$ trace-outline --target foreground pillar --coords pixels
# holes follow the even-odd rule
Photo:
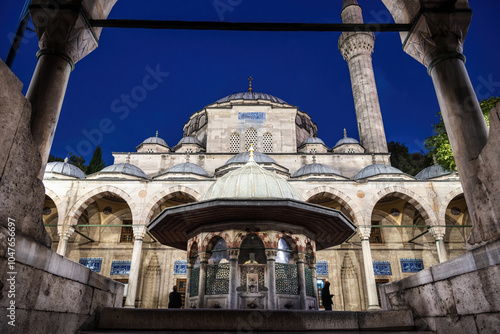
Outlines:
[[[300,309],[305,310],[307,310],[307,306],[306,287],[304,266],[305,258],[305,254],[298,254],[296,260],[297,264],[298,278],[299,289],[300,301]]]
[[[203,254],[199,254],[200,258],[200,268],[199,281],[198,302],[197,308],[203,308],[204,306],[204,301],[206,282],[206,272],[208,261],[209,257],[210,259],[210,254],[206,253],[201,253]]]
[[[229,309],[237,309],[237,292],[236,290],[238,286],[238,263],[239,249],[232,249],[228,250],[230,261],[229,294]]]
[[[191,304],[190,306],[189,300],[191,291],[190,292],[191,276],[192,268],[193,268],[195,261],[195,259],[191,258],[188,257],[187,262],[186,281],[185,303],[185,308],[190,308]]]
[[[319,308],[319,298],[317,280],[316,265],[316,261],[315,259],[311,259],[310,262],[309,267],[312,272],[313,285],[314,293],[314,297],[315,297],[317,301],[315,307],[316,310],[320,309]]]
[[[134,244],[132,256],[131,266],[129,276],[128,287],[126,299],[124,307],[129,308],[135,308],[135,301],[137,293],[139,275],[140,271],[142,250],[143,239],[147,229],[143,226],[133,226],[134,236]]]
[[[371,253],[370,244],[369,240],[371,232],[371,227],[359,227],[358,229],[360,234],[364,266],[366,286],[367,290],[369,306],[368,305],[368,310],[379,310],[381,309],[379,304],[376,285],[374,272],[373,267],[373,262]]]
[[[465,66],[465,58],[462,53],[464,40],[468,30],[472,14],[467,6],[457,11],[443,10],[439,11],[423,12],[403,45],[406,52],[421,63],[426,66],[434,84],[439,104],[456,163],[473,226],[468,243],[468,248],[474,248],[500,238],[500,210],[498,204],[498,189],[500,182],[499,173],[497,168],[499,152],[498,145],[493,144],[487,152],[483,152],[488,138],[488,129],[475,93]]]
[[[448,260],[448,258],[445,246],[444,239],[445,231],[445,227],[431,227],[430,230],[431,235],[435,238],[436,246],[438,254],[439,261],[440,263],[444,262]]]
[[[59,237],[60,237],[60,241],[58,245],[57,252],[59,255],[66,256],[67,247],[69,238],[71,237],[75,230],[73,227],[71,227],[64,231],[58,231]]]
[[[277,254],[277,250],[266,250],[267,264],[267,276],[268,298],[268,310],[272,310],[276,309],[276,281],[275,266],[275,262]]]
[[[31,119],[32,135],[42,158],[42,167],[39,174],[39,179],[43,178],[44,169],[49,155],[71,70],[74,68],[74,64],[94,50],[98,45],[98,41],[102,28],[92,28],[89,24],[89,19],[106,19],[116,0],[111,0],[104,3],[98,2],[88,2],[84,5],[82,1],[73,0],[56,2],[52,0],[48,6],[47,1],[39,0],[33,0],[30,8],[30,12],[39,40],[38,62],[26,96],[32,106],[32,115]]]

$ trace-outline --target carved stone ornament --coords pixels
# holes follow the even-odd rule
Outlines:
[[[428,230],[435,239],[436,240],[443,240],[445,235],[445,227],[432,227]]]
[[[146,229],[145,226],[141,225],[135,225],[131,226],[133,227],[134,238],[137,240],[142,240],[144,237],[146,233]]]
[[[462,54],[464,41],[468,30],[472,14],[470,10],[465,10],[454,12],[424,12],[417,21],[413,29],[403,44],[404,51],[432,71],[433,66],[442,60],[452,57],[465,59]]]
[[[358,232],[362,240],[368,240],[370,237],[371,231],[371,227],[369,226],[359,226],[358,228]]]

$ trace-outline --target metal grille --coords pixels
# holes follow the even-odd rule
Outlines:
[[[197,268],[192,268],[191,271],[189,286],[189,291],[190,297],[193,297],[198,296],[199,284],[200,267]]]
[[[276,294],[284,294],[297,295],[299,294],[298,283],[297,265],[291,264],[275,263],[276,287]]]
[[[249,149],[251,144],[253,144],[254,151],[255,150],[257,150],[257,131],[253,128],[248,128],[245,132],[245,150],[247,150]]]
[[[229,294],[229,263],[223,263],[225,264],[211,265],[207,265],[206,285],[205,290],[205,295],[210,295]]]
[[[306,296],[313,297],[314,297],[314,284],[313,279],[312,270],[306,267],[304,269],[305,278],[306,292]]]
[[[272,153],[273,151],[273,143],[272,134],[270,133],[265,133],[263,137],[263,152],[266,153]]]
[[[230,136],[230,152],[233,153],[239,153],[240,149],[240,138],[239,134],[235,133],[232,133]]]

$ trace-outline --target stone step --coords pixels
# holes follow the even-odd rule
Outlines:
[[[81,334],[90,333],[181,333],[204,333],[210,331],[211,334],[224,333],[239,333],[243,332],[276,333],[298,332],[305,333],[331,332],[340,333],[347,332],[351,334],[360,332],[364,334],[373,333],[430,333],[416,331],[411,311],[407,310],[393,311],[345,312],[264,310],[260,311],[254,310],[173,309],[137,309],[115,308],[101,308],[96,311],[92,317],[87,320],[77,333]]]

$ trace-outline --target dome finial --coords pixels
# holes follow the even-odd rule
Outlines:
[[[129,164],[130,164],[130,153],[127,154],[126,163]]]
[[[435,154],[432,155],[433,163],[434,165],[438,165],[437,158]]]
[[[254,152],[253,143],[251,143],[250,146],[249,151],[248,149],[249,153],[249,161],[254,161]]]
[[[249,83],[249,92],[252,92],[252,82],[253,78],[250,76],[248,77]]]
[[[67,156],[64,160],[64,163],[68,163],[68,158]]]
[[[347,138],[347,132],[345,127],[343,131],[344,135],[344,138]]]
[[[372,158],[372,165],[375,165],[376,164],[375,155],[374,153],[371,154]]]
[[[156,130],[156,137],[158,137],[158,130]]]

